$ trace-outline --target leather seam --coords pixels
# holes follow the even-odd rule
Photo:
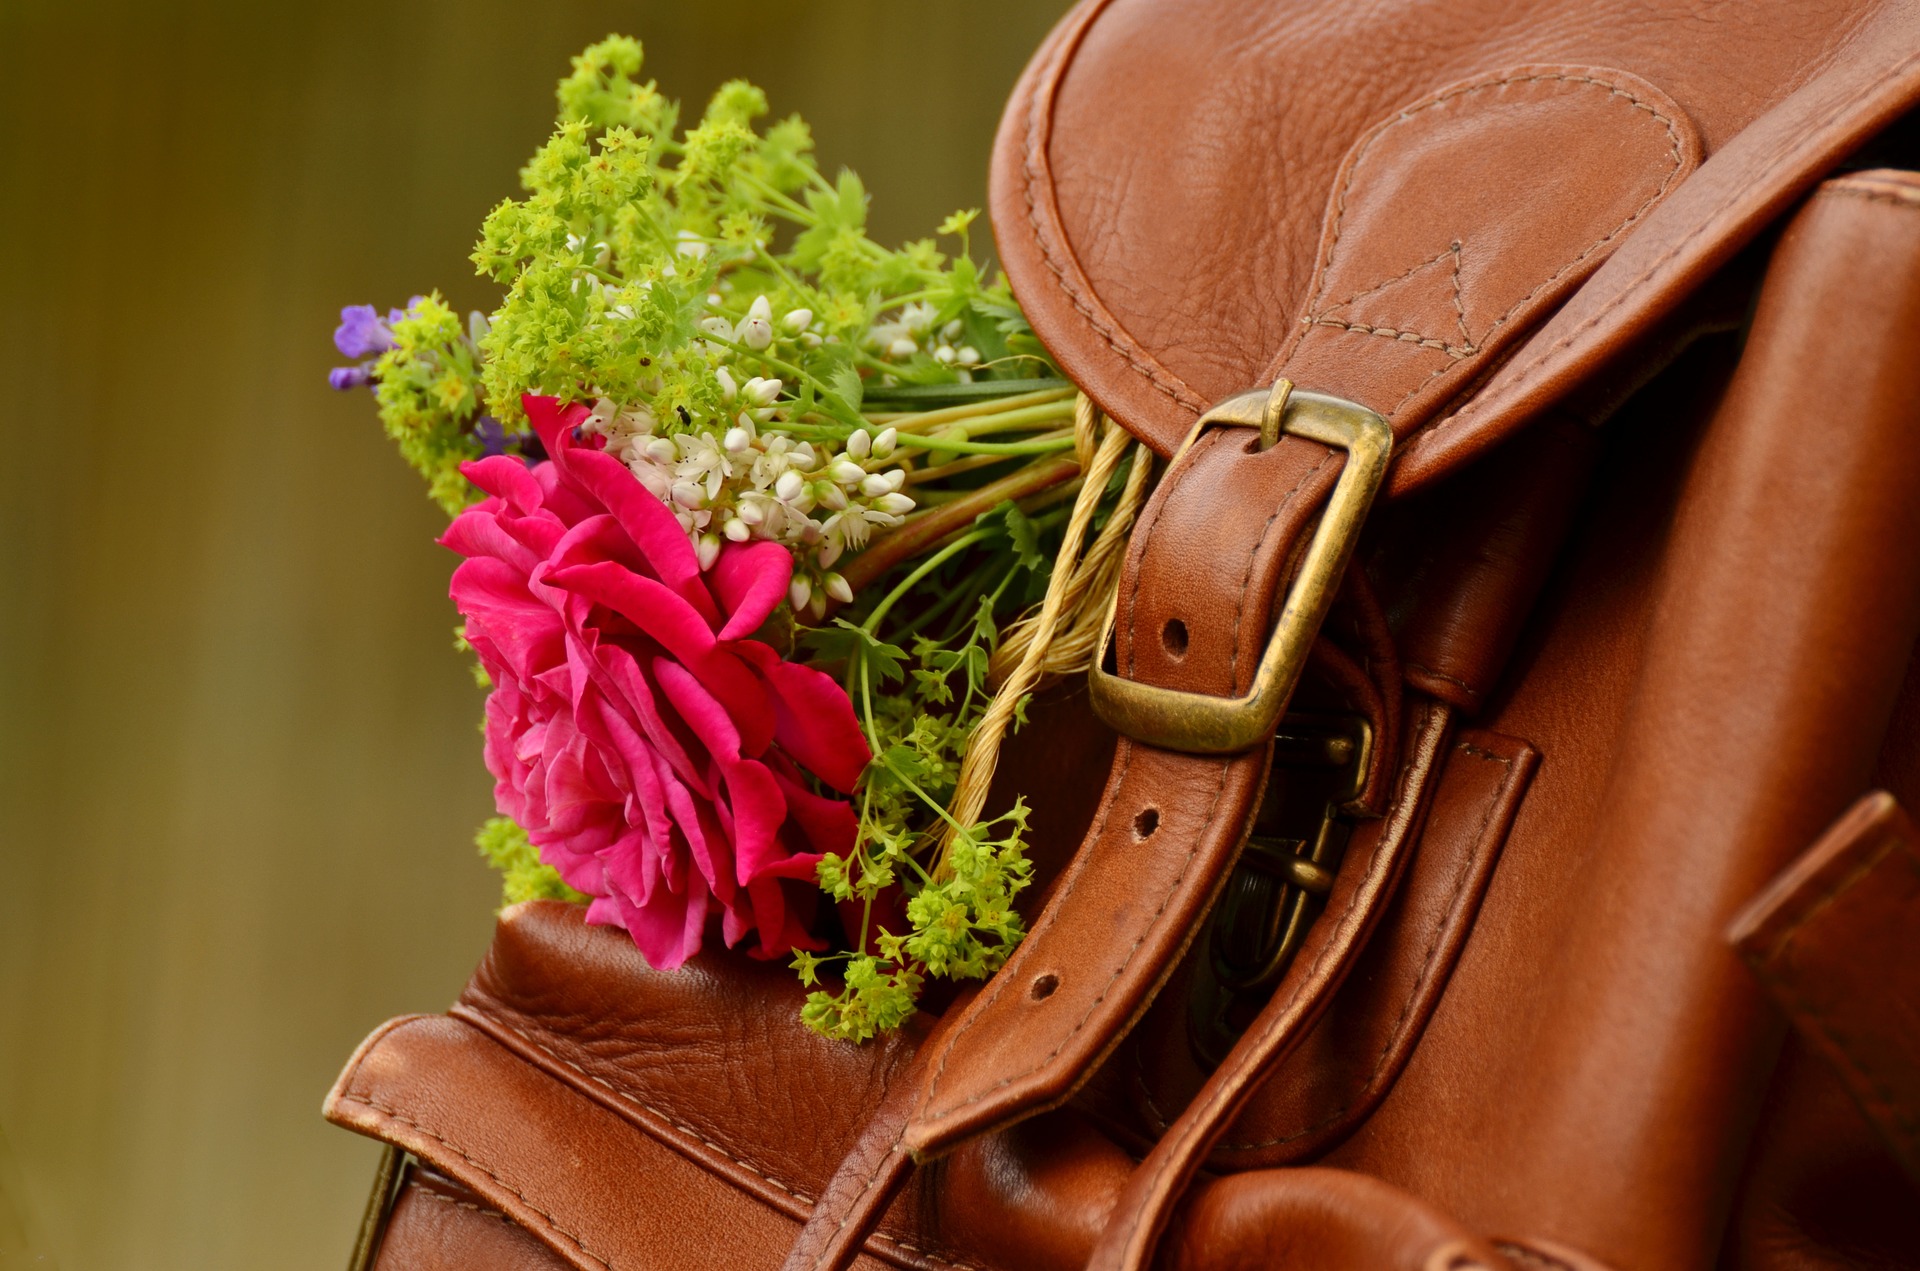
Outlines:
[[[1913,1110],[1902,1106],[1897,1094],[1856,1054],[1851,1042],[1833,1026],[1827,1011],[1811,1002],[1794,979],[1774,972],[1772,965],[1784,957],[1790,944],[1807,923],[1838,901],[1840,897],[1876,870],[1888,856],[1909,845],[1896,833],[1866,860],[1841,877],[1792,922],[1758,967],[1797,1014],[1832,1050],[1838,1064],[1856,1079],[1865,1097],[1870,1095],[1892,1127],[1911,1144],[1920,1134]]]
[[[1512,1241],[1495,1241],[1494,1248],[1506,1257],[1534,1267],[1545,1268],[1549,1271],[1577,1271],[1572,1265],[1563,1261]]]
[[[534,1214],[541,1218],[553,1232],[567,1240],[583,1255],[610,1271],[615,1271],[615,1264],[588,1248],[581,1238],[561,1225],[556,1219],[533,1203],[520,1189],[499,1176],[490,1167],[432,1129],[366,1095],[349,1092],[340,1096],[342,1101],[359,1103],[438,1142],[520,1200]]]
[[[1076,1037],[1101,1006],[1114,983],[1128,970],[1138,949],[1152,933],[1183,884],[1192,861],[1213,824],[1232,769],[1232,759],[1218,763],[1219,783],[1203,820],[1196,829],[1178,875],[1171,881],[1157,908],[1079,1020],[1047,1055],[1021,1072],[1006,1076],[986,1089],[957,1104],[935,1111],[931,1110],[937,1090],[963,1030],[958,1031],[945,1050],[931,1080],[924,1104],[930,1117],[946,1117],[982,1101],[1007,1086],[1041,1071]],[[1309,480],[1334,458],[1330,449],[1278,501],[1249,554],[1236,613],[1230,660],[1230,677],[1237,668],[1240,629],[1243,624],[1246,591],[1261,550],[1275,522]],[[1086,871],[1077,871],[1067,888],[1049,908],[1053,913],[1063,912],[1072,892]],[[1151,538],[1160,526],[1157,514],[1153,524],[1145,529],[1139,557],[1144,559],[1151,546]],[[992,1001],[997,1001],[1009,977],[1001,976],[1002,982],[965,1027],[985,1014]],[[1131,628],[1135,605],[1129,598],[1130,647],[1134,633]],[[1136,570],[1132,591],[1137,598],[1141,581]],[[1184,464],[1176,479],[1183,480],[1192,467]],[[1173,496],[1172,488],[1162,498],[1161,507]],[[1101,834],[1105,832],[1106,822],[1103,818]]]
[[[1625,98],[1634,108],[1646,112],[1666,130],[1674,165],[1652,195],[1614,229],[1540,283],[1498,317],[1481,338],[1482,342],[1545,288],[1625,230],[1662,197],[1684,164],[1679,133],[1674,121],[1651,104],[1613,82],[1590,75],[1551,73],[1509,76],[1463,84],[1403,112],[1367,139],[1352,160],[1336,201],[1338,207],[1326,254],[1322,285],[1308,305],[1310,311],[1318,307],[1325,294],[1324,271],[1331,270],[1345,216],[1347,196],[1365,153],[1395,126],[1463,95],[1519,84],[1543,82],[1565,82],[1603,88],[1611,95]]]
[[[1594,311],[1520,368],[1502,389],[1510,392],[1529,381],[1542,365],[1634,296],[1655,273],[1713,227],[1726,213],[1727,205],[1723,203],[1715,216],[1701,222],[1669,246]],[[1782,152],[1745,183],[1748,187],[1764,184],[1824,132],[1831,123],[1887,81],[1900,76],[1920,61],[1920,53],[1909,55],[1880,76],[1851,93],[1816,123],[1803,131],[1798,143]],[[1461,418],[1470,406],[1430,425],[1410,443],[1402,458],[1425,445],[1439,432]]]
[[[426,1188],[416,1188],[413,1194],[417,1197],[429,1199],[441,1204],[471,1211],[477,1214],[497,1219],[511,1226],[517,1226],[509,1216],[498,1210],[468,1201],[460,1200]]]
[[[1178,405],[1196,412],[1205,409],[1206,402],[1168,371],[1117,324],[1102,317],[1094,308],[1087,288],[1081,287],[1058,257],[1053,239],[1041,222],[1035,191],[1041,180],[1043,150],[1038,125],[1042,109],[1051,109],[1058,80],[1043,94],[1036,84],[1025,127],[1022,194],[1030,229],[1045,264],[1075,309],[1107,347],[1121,358],[1125,365]],[[1069,61],[1078,44],[1078,38],[1063,45],[1053,68],[1056,72]],[[1095,16],[1091,13],[1077,36],[1090,27]]]
[[[1440,921],[1435,927],[1423,954],[1421,968],[1407,993],[1406,1000],[1373,1067],[1355,1096],[1318,1122],[1296,1132],[1268,1139],[1223,1142],[1216,1146],[1218,1151],[1253,1151],[1287,1144],[1320,1132],[1339,1121],[1371,1093],[1400,1039],[1421,991],[1431,973],[1448,921],[1454,917],[1462,894],[1480,858],[1479,851],[1467,853],[1457,871]],[[1484,846],[1493,815],[1510,780],[1515,759],[1461,741],[1453,748],[1474,757],[1499,763],[1507,772],[1489,796],[1473,839],[1476,849]],[[1163,1133],[1171,1124],[1154,1099],[1146,1083],[1143,1061],[1135,1048],[1135,1074],[1155,1127]]]
[[[698,1131],[555,1051],[522,1029],[492,1016],[486,1016],[486,1025],[503,1029],[544,1053],[552,1059],[607,1090],[623,1101],[657,1118],[674,1131],[685,1135],[804,1206],[811,1208],[818,1203],[816,1199],[777,1179],[755,1164],[740,1157]],[[950,1255],[923,1248],[887,1233],[875,1233],[874,1241],[889,1244],[943,1268],[955,1268],[959,1271],[986,1271],[975,1264],[955,1259]]]
[[[1463,679],[1440,671],[1421,663],[1408,661],[1403,664],[1407,669],[1420,672],[1427,676],[1457,686],[1470,696],[1477,700],[1484,695],[1484,690],[1478,689]]]
[[[1280,1009],[1282,1014],[1292,1009],[1299,1001],[1306,986],[1314,982],[1329,956],[1334,956],[1339,942],[1336,936],[1325,941],[1305,975],[1296,980],[1293,990]],[[1152,1173],[1143,1179],[1140,1189],[1150,1198],[1160,1195],[1160,1182],[1170,1171],[1183,1167],[1178,1151],[1162,1155],[1150,1154]],[[1165,1202],[1146,1201],[1129,1216],[1128,1229],[1137,1233],[1144,1227],[1150,1227],[1171,1200],[1170,1196]],[[1222,1099],[1231,1097],[1224,1087],[1216,1087],[1209,1104],[1199,1110],[1198,1119],[1202,1125],[1218,1124],[1214,1111]],[[1406,797],[1411,776],[1412,764],[1402,768],[1393,801],[1396,806]],[[1357,889],[1335,922],[1336,927],[1351,918],[1359,901]],[[1371,873],[1385,843],[1385,835],[1376,839],[1364,873]],[[1433,717],[1430,709],[1422,712],[1422,727]],[[1318,921],[1325,922],[1330,915],[1324,913]],[[1191,1105],[1187,1113],[1194,1113]],[[1149,1168],[1143,1161],[1142,1169]]]
[[[907,1129],[905,1121],[886,1149],[879,1157],[866,1185],[855,1199],[845,1207],[840,1220],[812,1265],[816,1270],[833,1262],[833,1245],[838,1236],[853,1220],[868,1196],[880,1185],[888,1162],[899,1149]]]

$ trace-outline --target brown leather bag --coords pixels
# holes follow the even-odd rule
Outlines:
[[[393,1145],[363,1232],[358,1265],[397,1268],[1256,1268],[1808,1268],[1920,1266],[1920,852],[1901,806],[1920,795],[1920,173],[1901,120],[1920,99],[1920,4],[1890,0],[1508,0],[1504,4],[1087,0],[1046,41],[1006,110],[991,193],[999,253],[1037,333],[1097,405],[1171,460],[1135,530],[1103,671],[1048,697],[1002,767],[1033,799],[1043,877],[1027,940],[994,979],[893,1038],[856,1048],[805,1031],[791,973],[717,952],[668,975],[564,904],[518,906],[453,1010],[389,1022],[356,1052],[325,1105],[329,1119]],[[1284,719],[1266,673],[1269,645],[1309,668]]]

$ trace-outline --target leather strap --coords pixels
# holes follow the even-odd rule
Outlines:
[[[1893,795],[1880,790],[1861,799],[1745,909],[1730,927],[1728,938],[1811,1049],[1828,1061],[1914,1185],[1920,1186],[1920,833]]]
[[[1404,770],[1412,779],[1403,782],[1385,819],[1364,824],[1347,850],[1350,858],[1364,863],[1340,871],[1327,905],[1287,973],[1242,1039],[1132,1175],[1088,1264],[1089,1271],[1135,1271],[1148,1265],[1180,1199],[1214,1145],[1258,1088],[1316,1021],[1369,935],[1412,849],[1449,728],[1450,710],[1436,703],[1417,712]]]
[[[1404,435],[1464,388],[1567,295],[1698,160],[1699,146],[1680,113],[1656,89],[1619,72],[1532,65],[1451,86],[1390,116],[1354,146],[1331,192],[1311,299],[1271,372],[1375,408]],[[926,1047],[922,1096],[897,1140],[920,1161],[1070,1098],[1142,1014],[1187,948],[1237,858],[1270,765],[1265,749],[1224,759],[1176,754],[1122,738],[1093,828],[1023,944],[942,1039]],[[1166,474],[1137,524],[1119,591],[1113,647],[1120,674],[1152,684],[1217,695],[1245,693],[1265,642],[1283,578],[1341,470],[1338,454],[1291,435],[1262,452],[1249,430],[1215,429],[1202,436]],[[1522,170],[1541,149],[1595,128],[1650,143],[1616,146],[1621,196],[1522,228],[1505,202],[1486,198],[1460,175]],[[800,1244],[831,1255],[808,1264],[822,1271],[843,1266],[878,1213],[868,1201],[900,1165],[888,1155],[856,1185],[834,1188],[816,1209]],[[1372,907],[1390,890],[1393,862],[1363,893]]]

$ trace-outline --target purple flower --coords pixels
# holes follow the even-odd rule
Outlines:
[[[503,425],[491,415],[481,415],[473,427],[474,435],[481,445],[483,456],[493,456],[507,453],[509,442]]]
[[[370,384],[373,378],[371,366],[367,364],[332,368],[329,373],[329,385],[336,390],[348,390]]]
[[[365,358],[397,347],[387,321],[383,321],[371,305],[345,306],[341,311],[341,322],[334,334],[335,345],[343,355],[350,358]],[[396,321],[400,311],[394,311]]]

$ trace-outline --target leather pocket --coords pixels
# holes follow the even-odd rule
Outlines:
[[[1412,1054],[1463,946],[1539,755],[1524,741],[1483,730],[1465,730],[1454,739],[1417,847],[1398,892],[1324,1015],[1266,1083],[1214,1150],[1207,1165],[1222,1172],[1268,1167],[1319,1156],[1351,1132],[1382,1100]],[[1135,1113],[1151,1137],[1161,1133],[1206,1077],[1180,1028],[1142,1029],[1121,1058]],[[1168,998],[1182,993],[1184,975],[1169,986]]]

